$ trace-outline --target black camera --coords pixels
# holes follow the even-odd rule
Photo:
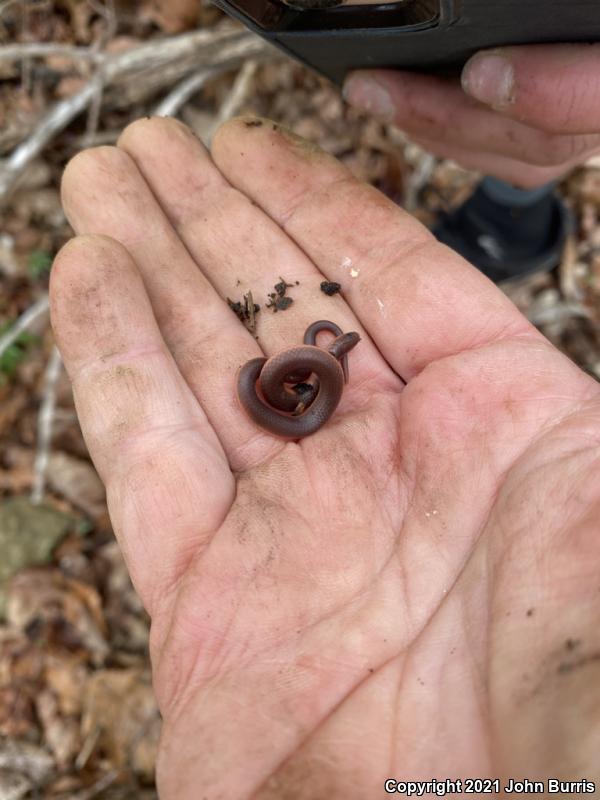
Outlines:
[[[397,68],[455,74],[472,54],[482,49],[506,45],[569,42],[591,42],[600,40],[600,0],[400,0],[384,3],[373,0],[214,0],[217,6],[284,51],[337,83],[341,83],[349,70],[359,68]]]

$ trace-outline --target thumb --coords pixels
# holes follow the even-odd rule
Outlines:
[[[477,53],[465,65],[462,75],[462,87],[467,94],[507,116],[551,133],[564,134],[600,133],[600,83],[598,79],[600,68],[600,45],[570,45],[540,45],[500,48]]]

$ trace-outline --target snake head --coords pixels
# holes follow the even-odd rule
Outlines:
[[[304,382],[296,384],[293,388],[293,391],[298,395],[299,401],[292,413],[293,416],[299,416],[311,405],[318,392],[318,379],[316,384],[312,384]]]

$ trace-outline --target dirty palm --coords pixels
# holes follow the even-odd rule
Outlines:
[[[210,156],[185,126],[168,119],[148,119],[127,127],[116,147],[87,151],[70,162],[63,183],[63,202],[78,236],[61,251],[51,276],[53,324],[71,378],[85,438],[107,490],[111,518],[137,589],[151,615],[154,682],[164,721],[157,777],[162,798],[380,798],[386,780],[476,777],[600,779],[596,757],[600,728],[597,675],[600,547],[597,534],[600,403],[598,386],[536,332],[495,287],[377,191],[356,181],[335,159],[269,123],[237,119],[219,129]],[[358,331],[362,342],[351,353],[350,377],[335,413],[321,429],[297,443],[260,430],[239,404],[235,387],[240,365],[291,346],[314,319],[331,319],[344,331]],[[299,283],[286,313],[261,312],[255,340],[226,305],[238,282],[264,298],[279,274]],[[318,290],[322,278],[342,284],[342,294],[329,297]]]

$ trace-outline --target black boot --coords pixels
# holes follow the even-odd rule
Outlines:
[[[464,204],[438,221],[432,231],[437,238],[463,256],[496,283],[555,268],[559,263],[566,238],[572,227],[571,215],[560,197],[554,190],[554,183],[532,190],[522,190],[492,178],[485,178]]]

